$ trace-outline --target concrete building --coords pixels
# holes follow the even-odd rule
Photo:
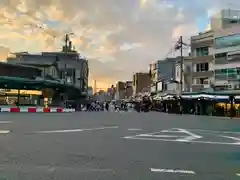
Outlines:
[[[185,83],[184,91],[191,91],[195,92],[212,86],[216,86],[224,84],[238,84],[236,79],[237,73],[233,73],[234,75],[231,74],[231,71],[237,72],[238,71],[231,68],[239,66],[236,64],[238,61],[237,54],[239,44],[238,39],[239,30],[240,20],[240,11],[238,10],[223,9],[218,13],[211,17],[211,30],[199,33],[198,35],[191,37],[191,51],[190,56],[184,59],[184,75],[183,79]],[[226,69],[229,69],[229,73],[225,74]]]
[[[167,58],[163,60],[159,60],[152,64],[150,64],[151,76],[151,81],[154,83],[158,82],[160,80],[166,80],[166,81],[171,79],[175,77],[175,67],[176,63],[180,60],[180,57],[176,57],[174,58]]]
[[[192,66],[191,68],[192,84],[192,91],[194,92],[199,91],[205,88],[209,88],[213,78],[214,73],[213,68],[213,63],[214,55],[213,57],[214,51],[213,53],[214,40],[213,42],[214,36],[214,32],[212,30],[205,32],[197,34],[199,35],[193,36],[191,38],[191,58],[188,59],[188,64]]]
[[[128,98],[132,97],[133,95],[133,81],[126,81],[125,84],[125,97]]]
[[[227,9],[222,9],[222,10],[215,14],[211,17],[211,29],[215,31],[215,30],[222,29],[230,28],[235,26],[239,26],[240,22],[240,12],[239,10]]]
[[[44,74],[43,76],[49,75],[62,82],[62,83],[71,84],[78,88],[82,91],[83,95],[87,93],[88,85],[88,73],[89,75],[88,61],[85,59],[81,58],[77,52],[75,51],[64,53],[66,52],[43,52],[40,54],[30,54],[26,52],[20,53],[15,53],[13,58],[13,56],[12,56],[7,59],[7,62],[16,64],[25,65],[29,65],[41,68],[43,69]]]
[[[0,76],[7,76],[14,77],[27,78],[31,79],[35,77],[41,77],[42,75],[42,70],[38,68],[24,65],[20,65],[7,63],[0,62]]]
[[[116,88],[115,99],[119,100],[120,99],[124,99],[125,97],[125,83],[121,81],[118,81],[116,84]]]
[[[223,29],[216,31],[215,34],[214,38],[215,44],[215,56],[214,74],[215,86],[220,88],[221,89],[240,89],[240,24],[237,26],[235,26],[231,28]]]
[[[133,94],[135,95],[144,91],[145,93],[146,91],[150,92],[151,80],[150,74],[148,73],[138,72],[140,73],[135,73],[133,76]]]

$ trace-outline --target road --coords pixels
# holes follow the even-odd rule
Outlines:
[[[77,180],[82,179],[86,180],[90,179],[99,180],[166,180],[196,179],[201,180],[205,179],[218,180],[240,179],[240,120],[234,120],[195,116],[179,115],[172,115],[160,113],[116,113],[94,112],[92,113],[47,114],[11,113],[1,113],[0,120],[0,179],[23,180],[31,179],[58,180]]]

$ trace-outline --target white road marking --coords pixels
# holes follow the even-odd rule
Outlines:
[[[175,138],[173,137],[177,138],[182,137],[184,138],[186,136],[182,136],[170,135],[159,135],[145,134],[136,135],[139,137],[149,137],[162,138]]]
[[[240,173],[236,173],[236,176],[240,176]]]
[[[170,173],[177,173],[186,174],[190,174],[194,175],[196,173],[194,171],[188,170],[182,170],[174,169],[176,170],[172,169],[160,169],[150,168],[151,171],[154,172]]]
[[[35,133],[57,133],[70,132],[80,132],[84,130],[80,129],[69,129],[67,130],[61,130],[47,131],[39,131]]]
[[[7,134],[11,132],[8,130],[0,130],[0,134]]]
[[[240,132],[228,131],[223,131],[213,130],[209,130],[195,129],[187,129],[189,130],[197,132],[205,132],[214,133],[229,134],[240,134]]]
[[[138,140],[142,140],[157,141],[169,142],[173,142],[186,143],[186,142],[194,144],[195,143],[209,144],[222,145],[240,145],[239,143],[231,143],[219,142],[203,141],[181,141],[177,140],[165,139],[160,139],[145,137],[130,136],[126,136],[121,138],[127,139]]]
[[[131,128],[127,130],[131,131],[141,131],[143,129]]]
[[[180,133],[181,132],[184,133],[190,135],[186,137],[181,139],[177,139],[176,141],[185,142],[187,142],[202,138],[203,137],[196,134],[190,132],[184,129],[178,129]]]
[[[230,139],[237,141],[237,142],[235,143],[240,145],[240,138],[229,136],[225,136],[219,135],[219,136]]]
[[[0,121],[0,125],[2,123],[12,123],[12,121]]]
[[[86,129],[72,129],[60,130],[44,131],[39,131],[35,133],[41,133],[45,134],[50,133],[59,133],[74,132],[78,132],[87,131],[98,130],[111,129],[115,129],[119,127],[120,126],[109,126],[105,127],[92,128]]]
[[[171,128],[173,129],[163,130],[160,132],[167,133],[182,133],[182,132],[178,130],[180,129],[175,128]]]
[[[195,139],[198,139],[203,138],[202,136],[189,132],[193,130],[189,129],[187,130],[185,129],[173,128],[168,130],[163,130],[159,132],[156,132],[144,134],[140,134],[132,136],[126,136],[121,138],[127,139],[140,140],[163,141],[166,142],[175,142],[195,143],[209,144],[220,145],[236,145],[236,146],[240,145],[240,138],[229,136],[228,136],[217,134],[207,133],[216,136],[233,140],[233,142],[226,142],[222,141],[222,142],[198,140]],[[224,131],[226,135],[226,133],[235,134],[239,134],[235,132],[225,131]],[[193,131],[196,132],[201,132],[201,131],[201,130],[198,130],[194,129]],[[211,131],[203,130],[202,130],[202,132],[213,132]],[[161,133],[170,133],[170,135],[164,134],[158,134]],[[176,135],[171,135],[171,133],[179,134],[178,136]],[[213,131],[219,133],[222,131]],[[185,134],[180,136],[181,132],[183,134]],[[172,138],[177,138],[175,139],[170,139]],[[187,136],[185,135],[186,133],[187,135]]]

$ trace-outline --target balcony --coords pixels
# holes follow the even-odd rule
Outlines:
[[[210,39],[204,39],[200,41],[193,41],[192,39],[191,44],[191,48],[194,49],[202,47],[212,47],[214,43],[213,38],[208,38]]]
[[[214,72],[212,71],[204,71],[202,72],[192,72],[192,76],[193,78],[200,77],[210,77],[214,75]]]
[[[214,58],[213,57],[212,55],[209,55],[205,56],[199,56],[193,57],[193,62],[197,63],[206,62],[212,62]]]

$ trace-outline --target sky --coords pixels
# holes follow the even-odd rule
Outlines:
[[[4,60],[10,52],[29,51],[29,52],[56,51],[60,50],[62,45],[65,33],[73,32],[75,34],[71,38],[77,50],[89,60],[90,72],[90,78],[89,83],[91,84],[93,80],[97,80],[97,86],[104,89],[119,80],[131,80],[134,72],[148,71],[149,64],[159,59],[163,59],[176,42],[179,36],[182,35],[185,42],[188,43],[190,36],[209,28],[209,16],[223,8],[240,8],[240,0],[142,0],[41,0],[0,0],[0,60]],[[177,55],[173,53],[172,56]]]

